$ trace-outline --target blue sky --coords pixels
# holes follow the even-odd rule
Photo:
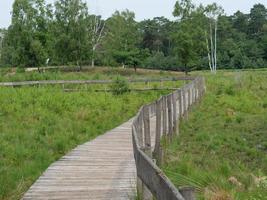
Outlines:
[[[152,18],[156,16],[164,16],[168,18],[172,19],[172,13],[174,5],[177,0],[86,0],[88,4],[91,13],[100,14],[105,18],[109,17],[116,10],[123,10],[127,8],[132,11],[136,12],[136,19],[139,21],[145,19]],[[248,13],[254,4],[259,3],[264,4],[267,8],[267,0],[193,0],[193,2],[198,4],[200,3],[207,4],[215,2],[222,6],[227,14],[232,14],[236,11],[239,10],[243,12]],[[8,27],[10,23],[11,14],[12,6],[14,0],[0,0],[0,27]],[[55,1],[53,0],[47,0],[47,2],[52,3]]]

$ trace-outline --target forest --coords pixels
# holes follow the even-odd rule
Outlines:
[[[238,11],[229,17],[225,14],[223,8],[215,3],[206,6],[193,4],[191,0],[177,1],[172,12],[176,20],[170,20],[164,17],[157,17],[137,22],[135,18],[135,13],[128,10],[117,11],[109,18],[105,20],[100,16],[90,14],[89,6],[82,0],[58,0],[52,5],[47,3],[43,0],[14,0],[11,25],[6,29],[0,29],[0,67],[16,67],[23,68],[27,67],[62,66],[68,65],[77,66],[79,70],[84,66],[114,66],[152,68],[167,70],[187,71],[198,70],[235,69],[262,68],[267,66],[267,8],[262,4],[255,4],[248,14]]]

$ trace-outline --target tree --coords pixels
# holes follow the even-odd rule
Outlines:
[[[139,23],[139,28],[143,39],[142,40],[141,44],[142,48],[146,49],[146,48],[150,50],[150,53],[156,52],[158,53],[162,51],[165,55],[169,55],[171,50],[171,41],[170,34],[173,23],[169,20],[167,18],[161,17],[156,17],[151,20],[145,20]]]
[[[4,36],[4,30],[0,29],[0,61],[2,61],[2,47]]]
[[[38,71],[40,72],[40,68],[39,67],[44,64],[47,56],[45,50],[42,45],[40,41],[38,40],[32,40],[30,46],[29,57],[30,55],[30,66],[34,67],[38,67]]]
[[[257,37],[258,35],[262,33],[264,25],[265,24],[267,23],[267,10],[263,4],[258,4],[254,5],[250,12],[249,33],[250,32],[251,35]]]
[[[178,54],[179,58],[184,66],[184,70],[186,74],[189,72],[192,67],[196,65],[201,56],[203,52],[204,45],[204,40],[203,36],[204,34],[204,30],[202,24],[203,20],[203,14],[200,8],[195,7],[190,0],[180,0],[182,1],[177,1],[175,5],[175,9],[173,13],[175,17],[180,17],[177,26],[177,31],[175,31],[173,37],[175,44],[175,49]]]
[[[87,37],[87,22],[86,20],[88,16],[88,9],[86,4],[80,0],[58,0],[55,4],[55,12],[54,33],[55,47],[57,59],[60,59],[60,64],[66,64],[75,62],[80,70],[82,69],[81,62],[87,58],[89,50],[89,44],[88,46],[89,41]]]
[[[46,31],[47,14],[48,12],[44,0],[33,0],[29,1],[23,0],[16,0],[13,4],[12,23],[7,32],[3,41],[3,48],[5,53],[3,54],[2,58],[5,62],[5,64],[12,66],[35,67],[43,65],[43,59],[40,58],[39,53],[32,48],[36,48],[37,44],[39,49],[43,49],[42,50],[44,56],[45,54],[46,35],[45,37]],[[39,58],[41,60],[35,60]],[[32,60],[34,56],[34,60]]]
[[[218,22],[218,18],[222,13],[223,15],[223,9],[215,3],[208,5],[205,9],[205,13],[209,20],[209,37],[207,36],[208,34],[206,33],[206,42],[208,54],[210,70],[215,73],[216,73],[217,69],[217,38]]]
[[[112,17],[107,20],[106,24],[106,28],[107,34],[106,33],[104,44],[103,44],[106,55],[110,56],[114,59],[116,63],[121,63],[123,68],[127,65],[131,64],[134,59],[139,53],[138,45],[140,41],[139,33],[137,29],[137,24],[134,19],[135,19],[135,13],[128,11],[130,10],[126,10],[121,12],[117,11],[112,15]]]
[[[248,31],[249,17],[250,16],[239,11],[237,11],[233,16],[232,18],[233,22],[233,27],[240,32],[247,33]]]
[[[97,48],[100,44],[101,40],[103,39],[105,26],[105,21],[101,21],[101,16],[92,15],[94,16],[89,16],[89,29],[88,31],[90,39],[91,37],[90,47],[92,51],[92,57],[91,66],[94,67],[95,65],[95,53],[97,49]]]

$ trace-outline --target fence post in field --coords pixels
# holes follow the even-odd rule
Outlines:
[[[137,121],[138,125],[137,130],[138,131],[137,138],[138,136],[139,143],[142,148],[144,147],[144,143],[143,130],[143,110],[142,108],[139,117],[138,115]]]
[[[195,101],[193,102],[197,103],[197,81],[196,79],[194,83],[194,87],[195,93],[194,91],[195,95]]]
[[[144,140],[145,144],[144,146],[144,150],[147,155],[152,158],[151,145],[150,125],[150,107],[148,106],[144,106],[143,109],[143,114],[144,132]],[[143,184],[142,191],[142,199],[145,200],[152,200],[153,198],[153,196],[150,191],[146,186],[147,185]]]
[[[187,103],[188,101],[186,88],[185,87],[182,89],[183,101],[183,115],[186,120],[187,118],[187,110],[188,112],[187,107]]]
[[[167,97],[167,101],[168,117],[168,135],[169,139],[171,139],[173,135],[173,130],[172,115],[172,95],[168,95]]]
[[[151,143],[150,126],[150,119],[149,108],[148,106],[144,106],[143,109],[143,115],[144,131],[144,136],[145,146],[144,146],[146,154],[150,156],[151,158]]]
[[[181,89],[178,90],[178,94],[179,108],[179,119],[183,118],[182,117],[183,111],[182,96],[182,92]]]
[[[184,198],[186,200],[196,200],[195,196],[195,192],[194,188],[190,187],[182,187],[184,188],[180,188],[179,191]]]
[[[166,104],[167,106],[166,101],[166,96],[164,96],[162,100],[162,107],[163,111],[162,116],[163,119],[162,120],[163,134],[165,137],[167,134],[167,109]]]
[[[188,111],[190,111],[191,105],[191,86],[189,86],[188,91]]]
[[[161,148],[161,120],[162,106],[163,98],[159,98],[161,99],[156,102],[156,137],[155,142],[154,157],[156,160],[157,165],[160,166],[161,164],[162,159],[161,157],[162,153]]]
[[[173,135],[176,135],[177,133],[177,110],[176,103],[177,97],[176,92],[173,92],[171,96],[172,96],[172,101],[173,109],[172,107],[173,113],[173,119],[172,117],[173,121]]]

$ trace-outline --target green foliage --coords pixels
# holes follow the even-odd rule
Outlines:
[[[124,78],[120,76],[118,76],[112,81],[114,82],[110,85],[110,89],[112,90],[113,95],[121,95],[126,93],[130,91],[130,89],[128,81]]]
[[[227,199],[263,199],[267,196],[265,183],[267,174],[266,134],[267,114],[264,104],[266,97],[266,71],[238,72],[227,72],[221,71],[215,76],[204,74],[207,81],[207,92],[200,104],[193,108],[188,121],[183,121],[180,125],[181,128],[179,137],[173,141],[167,149],[167,162],[164,168],[165,172],[177,186],[182,186],[187,185],[195,187],[197,190],[198,199]],[[262,181],[259,183],[260,177]]]
[[[135,22],[135,13],[128,11],[130,10],[126,10],[121,12],[116,11],[112,16],[112,17],[107,20],[107,32],[103,42],[103,48],[105,52],[106,52],[104,56],[108,56],[110,60],[112,60],[124,67],[126,65],[134,65],[138,59],[138,55],[140,50],[137,47],[140,39],[138,30],[137,29],[137,22]]]
[[[172,21],[166,18],[162,17],[136,22],[134,13],[128,10],[116,12],[106,20],[102,20],[100,16],[90,15],[85,0],[57,0],[53,5],[46,4],[45,0],[16,0],[13,5],[12,18],[12,23],[8,30],[0,31],[4,33],[4,38],[0,39],[0,66],[15,67],[36,67],[45,66],[48,59],[50,65],[76,65],[80,71],[83,65],[90,65],[109,66],[137,67],[169,69],[173,69],[188,72],[195,69],[204,70],[209,69],[209,60],[208,51],[211,55],[213,48],[206,47],[215,46],[215,41],[212,42],[210,36],[215,34],[210,25],[218,24],[217,45],[217,63],[219,69],[237,68],[242,69],[267,67],[267,8],[262,4],[255,4],[248,15],[239,11],[229,16],[223,15],[223,9],[215,3],[206,6],[194,4],[191,0],[180,0],[175,3],[173,14],[178,19]],[[161,62],[156,61],[160,58]],[[97,38],[100,33],[101,37]]]

